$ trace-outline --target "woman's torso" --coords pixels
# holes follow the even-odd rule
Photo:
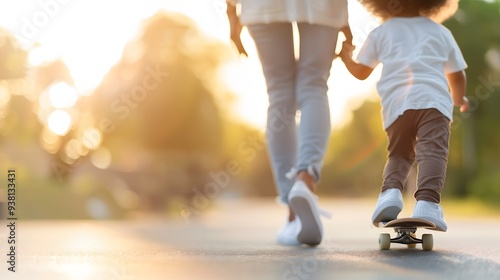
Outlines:
[[[279,22],[304,22],[329,26],[337,28],[347,25],[348,12],[347,11],[347,0],[238,0],[241,4],[241,20],[244,25]]]

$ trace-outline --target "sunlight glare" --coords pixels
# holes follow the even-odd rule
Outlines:
[[[106,1],[88,0],[69,5],[61,6],[61,11],[56,18],[64,15],[64,24],[58,24],[56,19],[30,42],[36,41],[41,44],[30,49],[29,61],[30,65],[38,65],[61,58],[68,67],[74,81],[74,85],[78,95],[90,95],[113,65],[120,60],[126,43],[139,34],[143,20],[161,9],[182,13],[193,19],[203,32],[211,37],[229,44],[229,28],[225,12],[225,0],[208,1],[204,0],[172,0],[162,1],[146,0],[137,2],[113,0]],[[248,59],[240,59],[233,65],[223,71],[222,79],[226,82],[237,98],[231,111],[244,122],[259,128],[265,127],[268,102],[264,79],[253,41],[244,27],[242,35],[242,40],[249,54]],[[371,82],[363,83],[350,78],[346,80],[333,78],[335,84],[329,94],[333,114],[332,125],[345,121],[348,111],[346,106],[352,99],[363,98],[372,93],[376,81],[372,78]],[[350,23],[353,29],[354,43],[359,49],[369,32],[379,24],[356,0],[349,0]],[[0,22],[15,34],[19,34],[19,27],[11,23],[16,21],[12,15],[23,14],[25,1],[11,1],[8,9],[0,10]],[[74,93],[62,101],[51,96],[49,105],[54,104],[59,109],[68,108],[69,104],[74,104]],[[345,76],[344,66],[336,66],[331,77]],[[231,70],[237,68],[237,72],[231,74]],[[113,20],[109,20],[109,15],[113,15]],[[121,13],[115,12],[118,7]],[[92,15],[92,20],[88,21],[90,15]]]
[[[39,45],[30,50],[30,51],[28,55],[28,61],[29,65],[34,66],[38,66],[46,64],[52,61],[54,61],[58,59],[58,55],[56,53],[52,52],[48,49]]]
[[[95,265],[90,263],[74,263],[69,262],[65,263],[59,263],[55,269],[65,274],[68,280],[81,280],[90,279],[94,278],[97,274],[97,270]]]
[[[72,119],[69,113],[61,109],[53,111],[49,116],[48,119],[48,126],[51,131],[58,135],[63,136],[70,130],[72,123]]]

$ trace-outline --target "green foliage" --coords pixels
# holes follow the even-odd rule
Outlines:
[[[450,154],[450,160],[447,184],[447,192],[454,195],[465,196],[473,195],[479,198],[498,201],[500,197],[500,185],[498,181],[498,171],[500,167],[500,148],[498,144],[500,139],[500,132],[498,122],[500,115],[498,108],[500,104],[500,1],[460,1],[460,11],[445,24],[452,32],[469,66],[466,71],[468,78],[467,94],[472,104],[472,112],[464,114],[456,113],[452,131]]]
[[[386,149],[387,141],[385,133],[382,126],[380,115],[380,104],[373,102],[365,102],[361,107],[353,112],[353,118],[351,123],[339,130],[334,131],[331,136],[330,143],[322,176],[320,192],[327,194],[350,196],[357,196],[369,193],[378,193],[380,189],[382,174],[386,158]]]
[[[172,150],[190,153],[209,152],[215,155],[220,148],[221,134],[221,121],[214,91],[223,89],[217,83],[216,72],[217,66],[225,60],[222,44],[210,40],[201,33],[190,19],[178,14],[158,13],[146,22],[141,36],[127,44],[121,60],[107,75],[89,103],[97,106],[93,108],[98,120],[108,120],[108,129],[103,129],[107,146],[122,145],[126,143],[142,145],[149,150]]]
[[[180,14],[159,12],[144,23],[142,35],[127,44],[121,59],[106,76],[99,87],[91,96],[81,97],[76,105],[70,109],[75,124],[65,136],[52,135],[50,149],[44,146],[44,132],[48,131],[46,118],[52,109],[41,93],[56,81],[63,80],[72,85],[71,76],[66,66],[60,60],[31,70],[33,80],[1,81],[0,90],[5,90],[9,97],[6,108],[0,108],[0,132],[3,137],[0,158],[7,158],[17,168],[29,169],[23,176],[28,180],[30,189],[22,192],[23,218],[120,218],[129,210],[152,210],[161,212],[172,207],[167,202],[179,198],[186,200],[193,196],[211,180],[209,173],[220,169],[227,154],[223,151],[225,120],[221,115],[220,104],[229,105],[225,99],[228,91],[219,81],[217,69],[226,59],[229,47],[202,34],[192,20]],[[0,37],[0,59],[10,63],[0,66],[0,79],[15,78],[12,69],[13,55],[22,52],[12,47],[16,44],[9,38]],[[96,145],[73,158],[68,155],[76,151],[68,148],[71,141],[86,141]],[[30,158],[23,158],[9,151],[12,142],[21,144],[37,152]],[[102,151],[110,153],[110,164],[100,169],[92,164]],[[96,130],[100,138],[85,138],[83,132],[90,128]],[[28,92],[24,93],[24,84],[28,84]]]

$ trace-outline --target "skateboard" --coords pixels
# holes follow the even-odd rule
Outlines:
[[[417,228],[426,228],[430,229],[435,228],[435,224],[429,221],[423,219],[415,218],[402,218],[394,220],[387,222],[381,222],[378,226],[385,228],[393,228],[396,233],[397,234],[395,238],[391,238],[391,235],[387,233],[380,234],[379,239],[379,246],[381,250],[389,250],[391,243],[406,244],[410,248],[415,248],[417,244],[422,244],[422,249],[425,251],[431,251],[433,248],[433,234],[423,234],[421,239],[417,238],[416,234]]]

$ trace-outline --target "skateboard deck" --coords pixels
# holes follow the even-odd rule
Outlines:
[[[435,224],[429,221],[423,219],[415,218],[402,218],[394,220],[387,222],[382,222],[378,225],[383,228],[393,228],[396,233],[396,237],[391,238],[390,234],[386,233],[380,234],[379,241],[379,246],[381,250],[389,250],[391,243],[406,244],[410,248],[415,248],[417,244],[422,244],[423,250],[430,251],[433,247],[433,238],[432,234],[423,234],[421,239],[416,237],[416,232],[418,228],[424,228],[431,229],[435,228]]]

